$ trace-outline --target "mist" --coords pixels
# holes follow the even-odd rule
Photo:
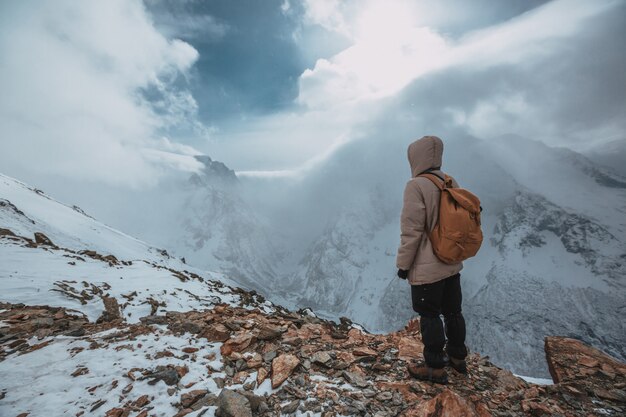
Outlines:
[[[622,53],[626,22],[626,3],[617,1],[593,2],[566,0],[500,3],[487,15],[458,2],[399,1],[392,6],[374,0],[365,2],[275,1],[263,5],[267,34],[259,18],[250,34],[245,27],[258,3],[242,2],[250,9],[245,14],[228,2],[217,2],[213,8],[193,2],[177,5],[167,1],[90,3],[52,2],[2,5],[0,84],[5,92],[0,104],[0,172],[24,181],[118,229],[164,249],[193,266],[224,273],[241,284],[291,308],[311,307],[323,317],[347,316],[376,332],[399,329],[412,314],[406,285],[394,276],[403,188],[411,175],[405,149],[423,135],[437,135],[445,142],[443,169],[482,199],[486,242],[479,258],[467,262],[463,274],[468,316],[478,322],[498,319],[480,315],[503,310],[501,293],[514,293],[527,302],[508,316],[527,318],[533,308],[551,317],[549,331],[578,335],[572,323],[589,322],[623,299],[624,214],[626,181],[616,171],[623,163],[612,149],[623,149],[626,129],[626,54]],[[603,307],[591,306],[577,316],[554,317],[542,309],[551,301],[533,294],[527,281],[550,294],[571,293],[582,306],[600,297]],[[545,375],[545,368],[534,365],[545,328],[533,327],[515,342],[534,356],[523,358],[522,370]],[[602,336],[585,335],[591,343],[605,343],[614,355],[624,357],[623,334],[604,327]],[[486,330],[475,329],[474,344],[503,362],[507,356],[487,341]],[[507,341],[506,322],[496,339]]]

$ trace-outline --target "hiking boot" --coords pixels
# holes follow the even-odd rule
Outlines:
[[[448,380],[447,374],[445,369],[441,369],[429,367],[426,365],[418,365],[414,363],[410,363],[407,367],[409,374],[415,378],[423,381],[427,381],[442,384],[447,384]]]
[[[462,374],[467,374],[467,365],[465,360],[463,359],[457,359],[453,357],[449,357],[449,360],[448,365],[454,369],[456,371]]]

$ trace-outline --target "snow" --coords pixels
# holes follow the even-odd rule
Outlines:
[[[82,213],[70,207],[56,201],[50,197],[29,187],[21,182],[0,174],[0,198],[7,200],[24,212],[25,216],[16,215],[9,210],[0,210],[0,226],[8,226],[15,234],[32,238],[33,232],[44,232],[57,246],[78,250],[87,249],[114,255],[119,258],[126,259],[142,259],[158,261],[162,261],[163,257],[156,250],[145,243],[109,227]]]
[[[0,228],[7,228],[17,235],[32,239],[35,232],[43,232],[57,247],[42,245],[30,248],[20,238],[0,237],[0,301],[69,308],[68,314],[84,315],[93,322],[103,313],[102,294],[116,298],[127,323],[137,323],[140,318],[151,314],[151,301],[159,304],[156,314],[172,311],[204,310],[221,303],[240,305],[240,295],[231,289],[236,283],[220,273],[207,272],[187,265],[138,240],[119,232],[8,177],[0,176]],[[221,391],[212,378],[223,376],[220,343],[208,343],[206,339],[188,335],[174,336],[166,326],[151,325],[152,332],[112,341],[119,330],[115,328],[93,335],[77,338],[61,336],[39,340],[34,337],[27,341],[30,346],[39,345],[44,346],[26,354],[13,353],[0,362],[0,390],[5,396],[0,403],[0,415],[16,415],[26,412],[31,416],[74,415],[104,416],[110,408],[123,406],[143,395],[149,395],[150,415],[171,416],[178,412],[177,403],[184,392],[203,388],[216,395]],[[147,380],[131,380],[142,375],[141,370],[154,370],[158,365],[186,366],[190,369],[181,379],[173,396],[168,394],[168,387],[162,380],[151,386]],[[111,265],[107,261],[81,254],[81,250],[95,250],[102,255],[114,254],[120,263]],[[260,395],[275,392],[267,379],[255,392]],[[206,407],[188,415],[214,416],[216,407]],[[272,303],[264,302],[261,307],[267,314],[276,311]],[[186,347],[198,348],[196,352],[187,355],[181,351]],[[70,375],[82,367],[89,371],[75,377]],[[156,354],[166,350],[175,355],[157,358]],[[92,412],[93,406],[103,400],[107,402]],[[133,387],[129,393],[122,392],[130,383]]]
[[[520,375],[514,375],[524,380],[529,383],[537,385],[552,385],[555,383],[551,380],[553,379],[531,377]]]
[[[220,391],[206,371],[208,366],[221,366],[219,359],[219,343],[208,344],[205,339],[177,337],[158,329],[155,334],[140,335],[132,340],[124,340],[107,344],[103,337],[112,332],[104,332],[91,337],[105,346],[90,350],[87,338],[56,337],[48,346],[25,355],[13,354],[0,363],[0,391],[6,391],[6,396],[0,404],[0,415],[16,415],[28,411],[30,416],[74,415],[83,410],[87,415],[103,416],[107,410],[129,401],[133,401],[143,395],[149,395],[154,415],[170,417],[179,411],[172,405],[182,393],[198,389],[206,389],[216,394]],[[162,380],[151,386],[147,380],[131,380],[127,375],[133,368],[153,369],[160,365],[188,366],[189,372],[180,379],[180,386],[195,385],[181,390],[171,397],[166,392],[168,387]],[[200,349],[193,354],[193,360],[185,359],[181,351],[185,346]],[[171,351],[176,356],[156,358],[155,354],[165,350]],[[89,372],[72,378],[71,373],[84,366]],[[94,403],[100,400],[106,400],[104,405],[91,413],[90,410]],[[128,394],[121,393],[129,383],[134,387]],[[215,356],[215,360],[206,359],[207,356]],[[111,385],[117,380],[116,386]]]
[[[70,308],[84,313],[90,321],[95,321],[102,313],[104,306],[99,296],[93,292],[93,288],[101,289],[110,296],[115,297],[122,306],[124,315],[129,323],[137,322],[140,317],[150,315],[151,307],[147,300],[151,298],[166,305],[158,311],[188,311],[193,309],[202,310],[219,303],[236,303],[239,298],[228,290],[213,286],[209,279],[222,278],[218,275],[202,273],[208,279],[203,282],[197,279],[182,282],[170,271],[153,265],[144,261],[135,261],[130,265],[109,266],[108,263],[86,257],[79,261],[64,257],[67,253],[61,250],[22,247],[0,239],[0,287],[2,291],[2,301],[32,305],[46,305]],[[75,294],[85,291],[93,294],[93,298],[85,304],[60,292],[58,284],[66,284],[75,289]],[[130,300],[123,297],[133,293],[137,294]],[[75,266],[67,263],[71,261],[76,261]]]

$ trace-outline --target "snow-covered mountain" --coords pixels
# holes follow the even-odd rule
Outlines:
[[[597,164],[607,167],[613,170],[623,176],[626,176],[626,139],[622,139],[620,140],[615,140],[601,146],[597,146],[590,149],[585,152],[586,156]]]
[[[490,356],[497,362],[523,374],[547,375],[541,343],[543,335],[564,334],[578,337],[624,359],[625,330],[621,319],[624,312],[626,259],[626,179],[576,153],[514,136],[488,142],[469,137],[447,140],[443,167],[463,185],[480,196],[484,209],[485,243],[478,257],[467,262],[463,274],[470,347]],[[290,214],[276,217],[248,196],[251,186],[224,167],[216,174],[208,163],[206,172],[193,176],[187,189],[189,194],[180,210],[184,225],[171,248],[190,263],[204,267],[211,265],[230,273],[247,286],[292,307],[310,307],[329,317],[347,316],[374,331],[387,331],[401,327],[412,314],[407,284],[395,278],[395,254],[399,238],[399,216],[402,186],[409,168],[397,164],[387,155],[404,153],[399,146],[364,140],[345,147],[336,159],[295,185],[284,185],[283,210]],[[519,324],[531,322],[525,333],[516,328]],[[356,165],[347,173],[344,160]],[[298,227],[298,220],[315,226]]]
[[[122,313],[129,322],[137,322],[140,317],[166,310],[183,311],[238,299],[238,295],[226,286],[236,284],[226,276],[193,268],[168,254],[166,250],[156,248],[116,230],[94,219],[75,206],[71,207],[60,203],[40,191],[0,173],[0,276],[3,302],[56,306],[79,310],[91,320],[96,320],[104,312],[103,295],[125,301],[121,306]]]
[[[443,391],[435,384],[424,384],[407,377],[407,362],[422,359],[419,328],[413,320],[401,331],[377,336],[344,319],[340,324],[322,320],[309,310],[289,311],[265,301],[260,295],[227,285],[232,282],[225,276],[189,267],[181,260],[100,223],[76,207],[65,206],[37,190],[6,176],[0,176],[0,375],[0,414],[5,415],[181,416],[324,415],[429,415],[442,409],[468,415],[489,414],[525,415],[530,410],[579,416],[607,409],[606,415],[622,415],[624,389],[603,389],[607,384],[624,380],[624,364],[575,340],[554,337],[546,339],[546,353],[555,383],[549,387],[534,384],[551,384],[551,380],[528,379],[530,384],[476,354],[468,356],[469,377],[450,372],[448,388]],[[356,225],[374,223],[384,229],[389,221],[378,197],[369,201],[380,209],[371,213],[364,202],[360,217],[338,218],[333,224],[350,226],[334,236],[330,230],[322,235],[334,238],[334,244],[316,252],[322,259],[338,250],[344,254],[333,263],[347,270],[346,259],[362,259],[355,267],[365,269],[379,249],[375,244],[354,247],[342,237],[355,236],[374,241],[384,240],[384,233],[353,232]],[[579,389],[591,395],[566,397]],[[524,334],[528,324],[519,323],[519,333]],[[352,299],[342,307],[356,306]],[[372,196],[380,197],[380,189]]]
[[[198,156],[205,168],[184,181],[171,185],[169,192],[157,192],[145,199],[151,207],[143,207],[128,200],[128,218],[138,220],[130,232],[157,244],[194,267],[224,273],[245,287],[259,292],[273,301],[293,308],[312,307],[321,315],[332,318],[346,316],[379,333],[397,329],[412,315],[408,285],[395,277],[395,255],[399,239],[399,217],[402,188],[408,176],[408,164],[404,161],[405,143],[365,137],[345,145],[336,155],[300,179],[289,181],[240,177],[222,163]],[[461,135],[447,139],[443,168],[481,197],[486,240],[477,258],[465,262],[463,281],[470,348],[491,356],[495,362],[522,374],[547,375],[541,343],[543,335],[562,334],[578,337],[621,358],[626,357],[623,322],[625,291],[626,179],[580,154],[517,137],[507,137],[488,142]],[[25,229],[31,234],[37,228],[61,246],[79,249],[108,247],[92,237],[95,226],[64,235],[46,227]],[[138,258],[131,250],[148,251],[159,257],[159,251],[125,241],[117,244],[122,259]],[[35,208],[51,226],[65,218],[65,213]],[[5,207],[3,213],[27,228],[31,222]],[[33,207],[38,206],[28,200],[38,196],[31,191],[23,199]],[[70,243],[77,235],[89,244]],[[531,321],[524,333],[515,326]],[[77,224],[94,220],[84,215]],[[71,208],[65,208],[75,215],[82,214]],[[146,196],[136,195],[137,202]]]
[[[470,347],[490,356],[498,363],[516,371],[536,375],[547,374],[542,352],[541,337],[551,333],[566,334],[581,338],[622,358],[626,356],[623,318],[626,295],[626,284],[624,280],[626,253],[625,231],[626,188],[624,179],[598,167],[582,156],[565,149],[553,149],[535,142],[518,139],[497,144],[480,142],[448,143],[444,167],[464,185],[482,197],[486,241],[478,257],[467,262],[463,277]],[[324,272],[325,285],[314,286],[316,299],[324,299],[326,287],[337,299],[348,300],[344,311],[351,317],[357,317],[369,328],[380,331],[397,326],[412,315],[406,283],[393,279],[391,273],[381,275],[377,266],[384,261],[393,266],[397,231],[397,217],[386,223],[363,220],[354,224],[355,217],[345,216],[353,221],[334,228],[341,238],[330,235],[322,242],[349,241],[354,250],[364,243],[383,248],[378,251],[350,253],[342,261],[350,273],[336,274]],[[322,268],[342,251],[338,250],[328,255],[315,258],[309,269]],[[379,285],[382,280],[387,287],[373,295],[368,285]],[[362,205],[358,208],[375,214],[376,208],[371,204],[368,209]],[[341,295],[335,291],[342,288],[352,288]],[[359,230],[370,230],[370,235],[366,237]],[[326,307],[333,312],[334,306],[331,301]]]

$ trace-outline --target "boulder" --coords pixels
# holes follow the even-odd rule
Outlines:
[[[298,358],[294,355],[290,354],[282,354],[274,359],[272,362],[272,374],[271,376],[272,388],[275,389],[281,385],[292,373],[297,366],[298,366],[300,362]]]
[[[217,399],[217,409],[215,415],[219,417],[252,417],[252,412],[249,400],[243,395],[228,389],[223,389]]]

